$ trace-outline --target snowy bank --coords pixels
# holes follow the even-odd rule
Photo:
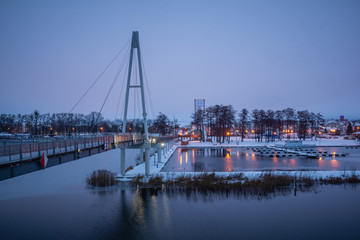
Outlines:
[[[232,137],[230,142],[225,141],[225,143],[217,143],[205,142],[193,141],[189,141],[189,144],[185,146],[188,147],[200,147],[198,148],[205,147],[258,147],[265,146],[272,147],[276,145],[274,144],[285,144],[285,141],[265,142],[258,142],[254,140],[256,139],[244,139],[243,143],[241,140],[237,141],[234,137]],[[305,144],[310,145],[314,145],[319,147],[340,146],[359,146],[359,142],[357,140],[335,139],[324,139],[320,138],[317,140],[307,140],[302,142]]]
[[[115,149],[109,151],[83,158],[52,167],[37,171],[13,178],[0,181],[0,200],[20,198],[45,195],[50,195],[83,191],[87,191],[87,186],[85,181],[86,177],[94,171],[100,169],[108,170],[112,172],[120,172],[120,149]],[[138,151],[134,150],[128,150],[127,155],[126,167],[131,165],[135,165]]]
[[[210,174],[214,173],[218,177],[226,178],[240,174],[245,178],[251,179],[255,179],[259,178],[266,173],[270,173],[276,176],[282,176],[284,175],[292,177],[309,177],[315,180],[322,178],[324,179],[333,177],[337,177],[344,178],[354,176],[352,175],[360,176],[360,171],[240,171],[238,172],[159,172],[152,175],[151,177],[155,177],[157,176],[161,177],[165,180],[174,180],[181,177],[190,177],[199,176],[205,174]]]

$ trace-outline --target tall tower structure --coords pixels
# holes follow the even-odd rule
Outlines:
[[[150,150],[151,144],[149,140],[148,132],[147,119],[147,114],[146,110],[144,89],[143,72],[143,68],[141,60],[141,53],[139,39],[139,34],[137,31],[133,31],[131,45],[129,63],[127,82],[126,88],[125,103],[123,123],[122,132],[124,134],[126,133],[126,129],[127,117],[129,101],[129,93],[131,88],[137,89],[139,88],[141,93],[142,111],[143,122],[144,126],[145,138],[145,142],[140,150],[141,157],[143,153],[143,149],[145,149],[145,174],[149,176],[150,168],[150,161],[149,163],[150,155]],[[132,85],[131,82],[132,71],[133,61],[134,54],[137,54],[138,65],[140,84],[138,85]],[[121,148],[121,174],[125,176],[125,148]],[[137,72],[133,73],[137,75]]]
[[[142,113],[144,124],[144,129],[145,133],[146,141],[149,141],[148,135],[147,116],[145,101],[144,88],[143,77],[142,66],[141,57],[141,53],[139,39],[139,34],[136,30],[132,34],[132,39],[130,53],[129,63],[128,74],[126,90],[125,103],[122,133],[125,134],[126,130],[127,114],[128,110],[129,96],[130,88],[140,88],[142,105]],[[139,71],[140,85],[131,85],[131,78],[132,72],[133,58],[135,50],[136,50],[137,54],[138,65]],[[137,74],[136,72],[133,74]]]

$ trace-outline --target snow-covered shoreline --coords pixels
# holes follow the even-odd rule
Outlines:
[[[350,177],[354,175],[360,176],[360,171],[331,171],[303,170],[299,171],[295,170],[290,171],[286,170],[282,171],[259,170],[255,171],[249,171],[227,172],[160,172],[154,173],[149,177],[157,177],[157,176],[161,177],[165,180],[172,180],[176,179],[180,177],[192,177],[201,175],[206,174],[215,174],[215,176],[224,178],[234,176],[241,174],[243,178],[254,179],[260,178],[266,173],[270,173],[275,176],[282,176],[284,175],[292,177],[307,177],[311,178],[315,180],[322,178],[323,179],[335,177],[344,178]]]
[[[12,199],[37,196],[45,195],[64,194],[88,191],[85,181],[86,176],[92,172],[99,169],[103,169],[118,173],[120,170],[120,149],[116,149],[59,165],[13,178],[0,181],[0,200]],[[175,145],[163,157],[161,163],[154,164],[154,158],[151,159],[151,165],[150,170],[152,176],[161,175],[161,176],[174,177],[186,175],[193,175],[204,174],[201,172],[160,172],[163,167],[175,152],[177,148],[183,146]],[[315,177],[341,177],[345,171],[299,171],[271,171],[275,174],[287,174],[291,175],[308,174]],[[143,175],[145,172],[145,164],[142,163],[126,173],[124,180],[130,180],[139,174]],[[356,146],[356,141],[346,140],[336,140],[326,141],[321,140],[322,143],[331,144],[334,146]],[[264,171],[240,171],[243,175],[249,178],[256,178],[265,172]],[[134,150],[131,154],[127,154],[127,158],[126,162],[127,166],[135,164],[138,151]],[[209,145],[209,143],[201,143],[192,142],[187,146],[192,147],[206,146],[217,147],[223,147],[230,146],[225,144],[219,145]],[[223,176],[228,176],[232,174],[237,174],[240,172],[215,172],[216,175]],[[353,174],[353,171],[348,171],[344,174]],[[249,146],[255,142],[245,142]],[[359,170],[354,173],[359,176]],[[245,145],[236,145],[236,147],[240,147]]]
[[[217,144],[206,142],[189,142],[189,144],[184,146],[176,145],[167,152],[163,158],[161,163],[154,164],[154,158],[149,159],[151,163],[150,168],[150,176],[154,176],[171,177],[176,178],[182,176],[193,176],[205,173],[203,172],[161,172],[162,168],[175,152],[177,148],[220,148],[227,147],[231,148],[248,147],[256,147],[269,146],[267,147],[275,146],[275,143],[262,143],[256,142],[250,139],[245,139],[245,141],[238,144],[229,143]],[[345,171],[332,171],[310,170],[272,170],[271,172],[275,174],[286,174],[292,176],[297,176],[300,174],[310,174],[313,178],[342,177]],[[359,146],[356,140],[332,139],[322,139],[317,141],[305,141],[306,144],[313,144],[318,147],[339,146],[344,147],[355,146]],[[264,172],[270,170],[259,170],[249,171],[243,170],[245,171],[223,172],[213,172],[218,176],[229,176],[232,174],[237,174],[241,173],[248,178],[259,178]],[[138,175],[144,175],[145,171],[145,163],[141,163],[133,169],[127,172],[125,176],[117,175],[121,181],[129,181]],[[360,171],[352,171],[351,174],[359,175]],[[279,144],[284,143],[284,141],[277,141],[276,143]],[[350,174],[349,170],[345,175]],[[214,173],[212,172],[204,172],[207,173]]]
[[[201,143],[197,141],[189,142],[189,144],[182,147],[190,147],[188,148],[197,147],[201,148],[204,147],[206,148],[211,147],[228,147],[232,148],[237,147],[258,147],[267,146],[272,147],[276,145],[274,144],[285,144],[285,141],[267,142],[258,142],[253,139],[245,139],[242,143],[240,139],[240,141],[236,142],[236,140],[233,136],[230,143],[229,143],[225,141],[225,143],[221,143],[201,142]],[[357,140],[335,139],[319,139],[317,140],[308,140],[302,142],[305,144],[318,146],[316,147],[340,147],[355,146],[359,146],[359,142]]]

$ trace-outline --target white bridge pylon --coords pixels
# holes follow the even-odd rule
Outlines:
[[[122,134],[126,134],[126,128],[128,108],[130,87],[136,90],[139,88],[141,93],[142,107],[142,112],[144,128],[145,136],[145,142],[139,146],[140,150],[140,158],[142,161],[143,155],[143,150],[145,150],[145,174],[148,175],[150,174],[150,151],[151,145],[148,134],[147,117],[144,90],[143,72],[143,68],[141,60],[141,53],[139,39],[139,34],[137,31],[133,31],[131,45],[129,63],[127,82],[126,88],[125,103],[123,123],[122,130]],[[132,69],[133,61],[133,57],[136,51],[137,56],[138,64],[140,83],[139,85],[132,85],[131,80]],[[121,175],[125,176],[125,147],[121,147],[120,165]],[[136,72],[133,74],[137,74]]]

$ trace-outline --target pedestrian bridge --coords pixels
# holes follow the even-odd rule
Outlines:
[[[93,149],[98,149],[98,153],[104,150],[108,150],[116,148],[139,148],[146,140],[145,135],[135,134],[122,134],[112,133],[114,134],[100,135],[101,134],[94,135],[90,134],[86,135],[64,136],[28,138],[12,139],[4,139],[0,140],[0,165],[11,165],[28,161],[39,160],[43,153],[50,157],[60,156],[65,154],[74,153],[74,159],[80,158],[80,153],[88,151],[90,156]],[[164,144],[168,141],[173,139],[175,136],[157,136],[149,135],[149,140],[153,148],[157,144]]]

